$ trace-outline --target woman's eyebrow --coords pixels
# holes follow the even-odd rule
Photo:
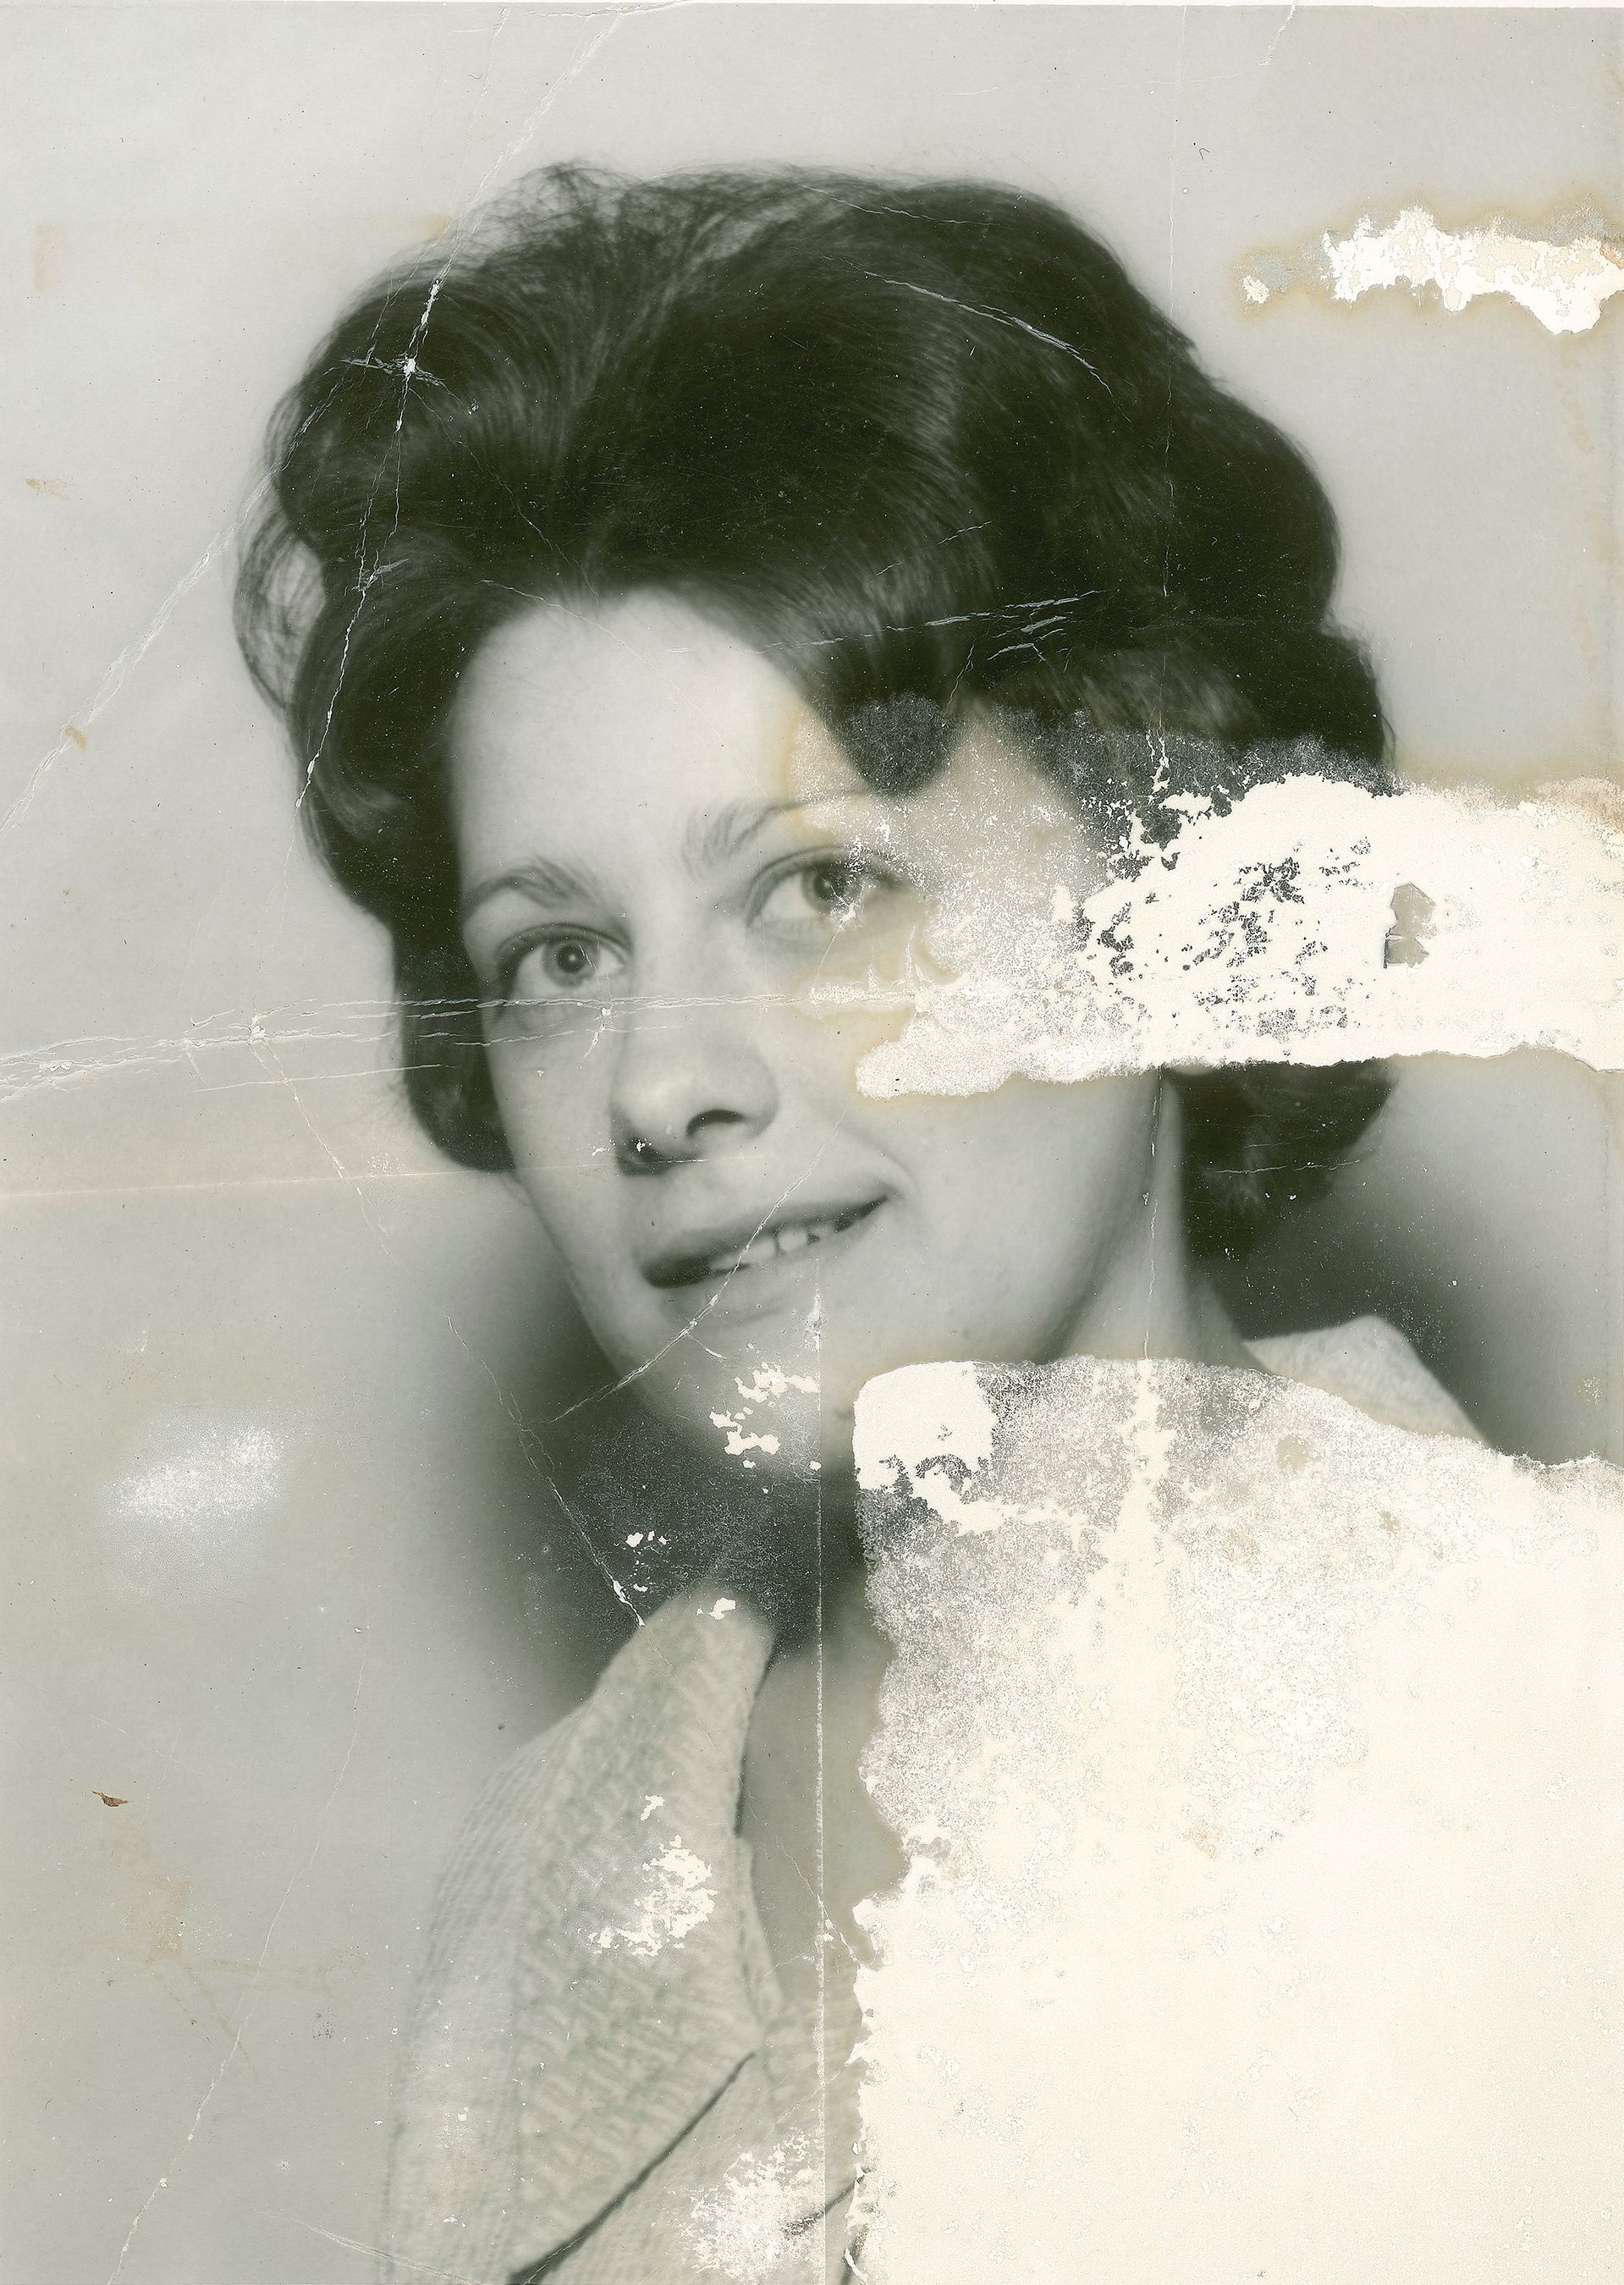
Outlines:
[[[461,900],[459,918],[464,926],[483,905],[503,891],[513,891],[537,903],[565,903],[598,893],[588,877],[545,857],[537,859],[490,877],[469,891]]]
[[[684,859],[693,869],[702,870],[726,863],[776,817],[832,804],[874,797],[868,788],[833,789],[770,803],[736,802],[693,820],[684,836]],[[536,903],[566,903],[584,898],[602,898],[603,890],[586,875],[553,860],[538,857],[478,883],[462,899],[459,917],[465,926],[483,905],[503,891],[514,891]]]
[[[870,788],[866,787],[832,789],[769,803],[736,802],[693,821],[684,837],[684,856],[691,869],[698,872],[724,864],[738,855],[761,829],[778,817],[836,803],[873,798]]]

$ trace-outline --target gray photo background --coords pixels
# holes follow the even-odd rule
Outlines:
[[[1307,444],[1343,519],[1345,616],[1373,642],[1406,769],[1443,783],[1618,776],[1618,313],[1560,341],[1502,302],[1455,316],[1391,294],[1345,310],[1298,295],[1249,310],[1236,282],[1244,257],[1424,201],[1449,224],[1597,205],[1619,220],[1620,24],[1610,12],[702,6],[625,12],[432,5],[8,9],[4,243],[7,625],[0,904],[11,948],[0,1088],[10,1824],[4,1943],[12,1971],[0,2270],[42,2285],[336,2285],[369,2276],[389,2075],[434,1868],[479,1779],[586,1687],[614,1614],[546,1488],[534,1438],[577,1385],[580,1342],[539,1237],[502,1186],[441,1166],[409,1126],[391,1078],[383,946],[321,880],[294,830],[292,770],[235,657],[229,625],[231,545],[271,405],[343,298],[384,261],[529,165],[570,156],[643,169],[757,159],[999,176],[1061,198],[1103,233],[1229,381]],[[1241,1301],[1256,1331],[1379,1308],[1398,1318],[1495,1441],[1550,1459],[1624,1448],[1618,1103],[1582,1067],[1526,1056],[1410,1067],[1373,1148],[1331,1202],[1255,1268]]]

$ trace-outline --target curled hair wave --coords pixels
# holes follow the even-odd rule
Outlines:
[[[412,1104],[433,1139],[464,1165],[507,1166],[457,917],[458,874],[444,791],[443,730],[462,671],[496,626],[539,602],[666,591],[745,635],[800,686],[874,785],[898,794],[929,779],[970,704],[1015,705],[1044,725],[1181,733],[1234,750],[1314,739],[1337,773],[1385,786],[1387,732],[1369,660],[1330,616],[1338,549],[1330,505],[1300,452],[1216,383],[1105,247],[1049,202],[981,181],[903,182],[803,170],[719,171],[649,181],[565,166],[540,170],[444,247],[431,247],[368,289],[341,318],[279,411],[271,438],[269,499],[238,583],[238,629],[251,671],[286,720],[304,783],[303,814],[318,850],[343,889],[390,930]],[[1381,1103],[1381,1068],[1259,1066],[1176,1079],[1185,1105],[1189,1236],[1201,1255],[1242,1253],[1281,1207],[1316,1190]]]

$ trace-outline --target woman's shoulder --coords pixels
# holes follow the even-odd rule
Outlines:
[[[1404,1333],[1383,1317],[1369,1314],[1332,1326],[1250,1340],[1248,1349],[1268,1373],[1326,1391],[1381,1423],[1421,1433],[1449,1435],[1483,1441],[1468,1415],[1422,1362]]]
[[[431,1906],[424,1982],[432,1987],[441,1964],[463,1953],[473,1930],[484,1930],[505,1919],[504,1904],[514,1883],[519,1855],[551,1824],[586,1711],[583,1704],[508,1755],[488,1777],[464,1816],[438,1873]]]
[[[587,1699],[516,1750],[490,1775],[468,1811],[442,1873],[434,1905],[435,1936],[442,1943],[459,1928],[500,1909],[500,1894],[522,1860],[530,1890],[549,1865],[562,1868],[576,1863],[588,1837],[601,1849],[612,1825],[631,1839],[651,1797],[691,1790],[694,1772],[727,1757],[734,1731],[740,1738],[771,1649],[771,1633],[756,1614],[709,1588],[676,1595],[637,1627],[608,1662]],[[724,1788],[735,1774],[723,1766],[715,1772]]]

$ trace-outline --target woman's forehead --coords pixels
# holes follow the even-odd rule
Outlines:
[[[677,601],[641,594],[600,608],[547,603],[510,622],[489,638],[465,674],[449,725],[454,803],[460,828],[478,837],[531,809],[583,830],[639,821],[686,832],[694,817],[863,790],[862,780],[797,687],[757,648]]]
[[[490,636],[466,673],[449,725],[453,812],[467,878],[542,850],[566,861],[589,858],[596,870],[638,850],[701,870],[724,863],[772,816],[796,817],[815,836],[837,815],[843,834],[886,843],[922,838],[939,859],[969,860],[1012,837],[1075,832],[1076,818],[1008,728],[989,712],[969,718],[938,776],[900,799],[875,790],[792,680],[750,643],[671,597],[641,593],[600,608],[544,603]]]

